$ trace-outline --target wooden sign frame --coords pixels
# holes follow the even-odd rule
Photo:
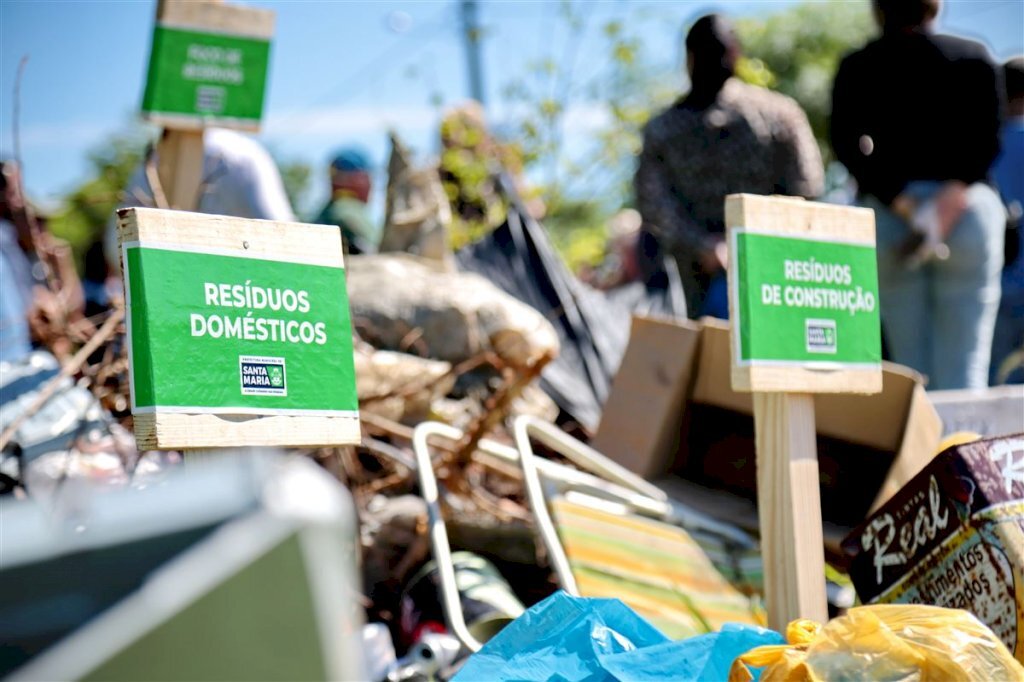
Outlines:
[[[874,213],[871,209],[816,203],[797,198],[740,194],[727,197],[725,204],[726,228],[730,235],[735,228],[743,228],[747,231],[786,236],[875,244],[875,226]],[[732,382],[734,390],[748,392],[860,393],[869,394],[881,392],[882,380],[880,362],[874,367],[859,369],[846,368],[835,369],[822,362],[821,367],[774,367],[754,364],[743,366],[739,361],[736,342],[738,335],[734,335],[734,341],[731,345],[733,357]],[[739,307],[735,298],[739,264],[730,257],[729,268],[730,284],[729,299],[730,319],[737,322]]]
[[[881,362],[850,367],[840,362],[741,362],[740,346],[743,322],[740,318],[739,283],[742,275],[736,252],[738,231],[809,240],[872,246],[869,262],[874,273],[873,249],[875,242],[874,213],[867,209],[820,204],[794,198],[731,194],[725,200],[725,215],[730,247],[729,272],[729,304],[731,321],[732,389],[753,393],[756,438],[758,507],[769,626],[783,633],[789,622],[803,617],[824,623],[828,617],[813,393],[879,393],[882,388]]]
[[[156,25],[271,41],[275,25],[275,13],[271,10],[255,8],[221,2],[217,0],[158,0],[156,19]],[[198,116],[145,111],[144,118],[152,123],[169,129],[199,131],[211,123]],[[215,118],[214,126],[224,128],[229,128],[250,132],[259,132],[261,122],[242,119]]]
[[[162,207],[189,211],[197,209],[203,177],[204,142],[203,130],[211,122],[200,117],[144,112],[145,119],[166,129],[158,144],[158,175],[167,205]],[[159,0],[156,13],[156,25],[228,34],[270,40],[274,32],[275,16],[273,11],[224,3],[217,0]],[[219,127],[232,128],[248,132],[259,132],[260,121],[217,119],[214,123]]]
[[[126,246],[151,245],[160,249],[180,250],[278,261],[343,268],[344,264],[340,233],[320,226],[204,215],[177,211],[131,208],[118,211],[118,235],[123,260]],[[334,416],[187,413],[157,408],[137,413],[133,366],[132,401],[135,432],[139,449],[196,449],[241,446],[334,446],[360,443],[360,426],[357,406],[350,415]],[[128,332],[131,345],[133,306],[140,303],[134,300],[128,308]],[[126,292],[130,291],[127,263],[122,262]],[[340,289],[337,294],[339,305],[348,305]]]

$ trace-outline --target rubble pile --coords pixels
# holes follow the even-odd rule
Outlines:
[[[879,669],[910,673],[919,664],[946,672],[1015,670],[1023,656],[1019,541],[1024,531],[1020,466],[1024,461],[1024,437],[968,438],[955,448],[940,447],[941,423],[915,372],[887,366],[879,395],[822,395],[815,398],[830,622],[824,626],[804,620],[766,630],[766,569],[756,510],[759,448],[753,399],[731,388],[730,326],[718,321],[674,321],[669,291],[636,294],[659,314],[623,322],[638,302],[605,310],[608,301],[550,262],[542,226],[511,205],[505,225],[455,259],[449,252],[444,205],[435,174],[414,168],[395,144],[384,253],[348,256],[345,267],[362,442],[291,451],[281,461],[301,462],[341,492],[324,470],[347,487],[356,511],[347,541],[358,555],[359,589],[347,585],[346,597],[370,624],[362,631],[366,668],[378,680],[458,679],[519,679],[528,660],[538,678],[628,679],[633,675],[750,680],[758,667],[786,676],[793,649],[818,671],[847,671],[857,629],[890,627],[906,661],[879,653]],[[108,491],[153,487],[203,461],[202,452],[139,452],[133,436],[123,302],[115,299],[109,309],[86,321],[52,310],[36,332],[37,351],[14,363],[0,363],[0,495],[51,501],[56,512],[74,518],[80,488]],[[234,487],[274,490],[261,504],[285,517],[301,504],[275,475],[288,465],[263,464],[221,486],[232,502],[251,512]],[[950,632],[970,632],[980,644],[910,655]],[[912,547],[895,554],[894,524],[901,526]],[[956,590],[934,585],[958,570],[966,573]],[[516,278],[526,263],[542,271],[527,285]],[[854,609],[854,588],[868,606]],[[240,457],[259,459],[265,454],[244,450]],[[965,609],[952,612],[906,602]]]

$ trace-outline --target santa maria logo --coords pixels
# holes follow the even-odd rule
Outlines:
[[[242,395],[283,396],[287,395],[285,359],[280,357],[252,356],[239,356],[239,363]]]
[[[806,334],[806,350],[810,353],[828,353],[833,354],[837,352],[837,328],[835,320],[807,319],[805,324]]]

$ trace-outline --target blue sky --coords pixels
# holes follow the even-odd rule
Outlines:
[[[434,152],[437,114],[430,95],[436,91],[450,105],[468,94],[456,1],[374,2],[280,0],[245,4],[275,9],[277,17],[268,96],[262,138],[280,157],[302,159],[322,169],[334,148],[354,142],[367,148],[377,164],[385,163],[387,127],[395,127],[422,155]],[[12,153],[12,91],[19,60],[29,54],[21,95],[21,143],[29,195],[50,204],[84,178],[88,168],[86,154],[113,132],[127,127],[135,119],[144,79],[155,0],[0,0],[0,157]],[[523,72],[528,63],[558,55],[561,44],[557,2],[512,0],[480,3],[480,21],[486,31],[482,54],[491,116],[500,118],[500,86]],[[632,2],[609,0],[586,5],[591,34],[581,44],[577,58],[582,67],[599,73],[606,57],[600,46],[599,25],[609,18],[629,18],[632,29],[643,32],[647,54],[660,55],[663,66],[677,64],[679,31],[684,22],[713,9],[740,16],[773,12],[795,3],[791,0],[700,2]],[[1000,59],[1024,52],[1024,0],[947,0],[939,29],[982,39]],[[321,178],[316,176],[311,205],[324,193]],[[587,126],[587,112],[578,112],[582,130]]]

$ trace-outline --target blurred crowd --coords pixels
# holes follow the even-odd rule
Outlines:
[[[856,182],[856,202],[875,211],[883,340],[887,357],[924,373],[933,389],[975,388],[1021,378],[1024,360],[1024,259],[1019,246],[1024,184],[1024,57],[997,66],[982,44],[933,31],[941,0],[872,0],[881,35],[843,60],[834,78],[830,132],[831,149]],[[734,193],[777,194],[816,199],[825,193],[822,157],[805,114],[793,98],[739,80],[735,70],[743,50],[727,18],[708,14],[691,27],[685,41],[690,90],[647,123],[635,176],[635,207],[617,215],[610,228],[607,266],[584,277],[605,288],[664,276],[667,269],[682,282],[689,316],[728,317],[725,276],[728,254],[724,239],[724,196]],[[0,235],[0,361],[20,358],[38,341],[49,310],[71,310],[86,334],[90,315],[110,305],[117,292],[109,276],[118,261],[113,239],[88,254],[81,286],[53,287],[74,263],[26,203],[16,165],[4,163]],[[198,211],[287,222],[294,219],[279,172],[268,153],[252,137],[212,128],[205,133],[203,182]],[[492,145],[480,108],[464,108],[443,127],[441,178],[456,218],[485,220],[500,205],[496,166],[508,165],[498,152],[482,168],[445,166],[444,159]],[[334,154],[328,169],[329,199],[307,221],[339,227],[349,254],[376,252],[382,233],[369,208],[374,169],[366,152],[349,147]],[[153,150],[126,188],[127,205],[158,205],[152,184]],[[544,206],[534,204],[529,211],[540,218]],[[45,298],[60,290],[60,306]]]
[[[874,0],[873,9],[882,35],[843,60],[834,79],[830,135],[833,152],[857,183],[857,202],[874,210],[883,337],[889,358],[924,373],[932,389],[978,388],[1008,377],[1012,353],[1024,343],[1019,225],[1024,155],[1024,61],[1016,59],[997,67],[982,44],[932,31],[941,0]],[[724,196],[731,193],[778,194],[815,198],[823,193],[822,162],[806,117],[794,100],[739,81],[733,74],[742,49],[727,19],[713,14],[697,21],[685,39],[692,90],[647,125],[635,186],[641,221],[641,258],[655,264],[662,252],[675,260],[686,286],[691,315],[728,316],[725,292]]]
[[[857,183],[857,203],[875,210],[883,340],[888,358],[926,374],[931,389],[977,388],[1019,377],[1024,339],[1024,260],[1019,249],[1021,208],[1024,191],[1024,58],[996,66],[981,43],[933,32],[941,0],[874,0],[873,7],[881,35],[843,60],[834,79],[830,139],[833,152]],[[642,220],[636,236],[642,269],[656,271],[664,254],[671,256],[684,280],[690,315],[728,316],[725,280],[728,253],[724,241],[724,196],[732,193],[777,194],[815,199],[824,193],[822,160],[806,117],[795,100],[737,80],[734,70],[743,50],[727,19],[711,14],[696,21],[685,39],[691,91],[648,123],[635,180],[636,201]]]

